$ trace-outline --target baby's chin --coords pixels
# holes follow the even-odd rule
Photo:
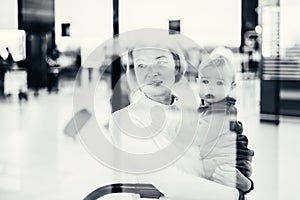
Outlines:
[[[207,103],[211,103],[209,104],[216,103],[221,101],[226,97],[223,98],[217,97],[211,94],[208,94],[206,95],[202,97],[201,98]]]

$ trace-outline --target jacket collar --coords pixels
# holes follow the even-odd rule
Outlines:
[[[198,112],[202,112],[208,109],[209,108],[217,109],[219,108],[223,108],[231,106],[234,106],[236,101],[234,98],[230,97],[226,97],[226,98],[219,102],[211,104],[207,103],[202,100],[201,99],[201,103],[198,109]]]

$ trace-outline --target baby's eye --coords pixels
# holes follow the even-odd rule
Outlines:
[[[207,80],[202,80],[203,85],[204,84],[208,84],[210,82]]]
[[[224,85],[224,82],[222,81],[217,81],[216,85],[217,84],[219,86],[220,86]]]

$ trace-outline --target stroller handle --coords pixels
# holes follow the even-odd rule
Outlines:
[[[164,195],[157,189],[151,184],[144,184],[126,183],[119,183],[115,184],[112,184],[103,186],[95,190],[89,194],[83,199],[86,200],[95,200],[106,195],[114,193],[124,193],[139,194],[141,198],[149,198],[158,199]]]

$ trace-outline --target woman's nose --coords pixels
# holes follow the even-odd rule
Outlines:
[[[159,73],[155,71],[151,71],[153,72],[148,73],[148,77],[155,77],[159,75]]]
[[[150,65],[148,72],[148,76],[158,76],[159,74],[159,69],[157,67],[152,65],[151,67]]]

